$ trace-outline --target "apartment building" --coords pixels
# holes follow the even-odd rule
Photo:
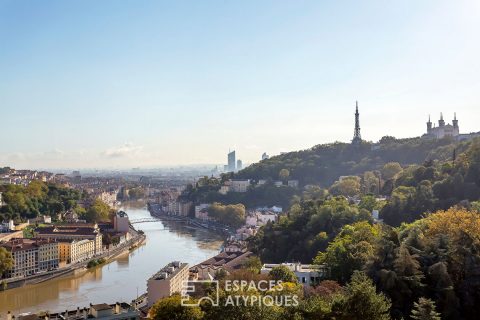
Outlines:
[[[59,243],[59,261],[67,264],[74,263],[88,259],[89,259],[95,255],[95,241],[88,239],[80,240],[76,240],[60,239],[58,243]]]
[[[160,299],[171,295],[177,292],[181,292],[183,287],[184,282],[188,281],[189,275],[189,268],[187,263],[182,263],[178,261],[175,261],[170,263],[150,278],[147,281],[147,305],[150,306]]]
[[[251,184],[249,179],[232,179],[228,182],[230,182],[230,192],[247,192],[248,188],[250,185]]]
[[[58,268],[59,258],[58,242],[52,239],[33,239],[15,238],[17,239],[12,239],[5,243],[0,244],[0,246],[11,252],[14,262],[14,267],[6,273],[6,277],[24,277],[36,274],[35,273],[49,271]]]
[[[97,224],[76,223],[78,224],[71,224],[59,225],[44,227],[37,228],[35,231],[35,236],[39,238],[43,238],[61,240],[76,240],[78,241],[87,239],[88,240],[93,240],[95,247],[95,254],[98,254],[102,252],[102,235],[99,228]]]

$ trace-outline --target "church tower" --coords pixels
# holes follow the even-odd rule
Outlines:
[[[438,121],[439,127],[443,127],[445,126],[445,122],[443,118],[443,113],[440,113],[440,120]]]
[[[356,106],[355,119],[355,123],[354,136],[352,140],[352,144],[360,144],[362,140],[361,138],[359,120],[358,101],[356,101]]]
[[[458,129],[459,128],[458,125],[458,121],[456,117],[456,111],[454,114],[454,118],[452,122],[454,129]]]
[[[427,134],[430,134],[432,129],[432,123],[430,118],[430,114],[428,119],[427,126]]]

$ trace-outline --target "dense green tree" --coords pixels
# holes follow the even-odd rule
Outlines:
[[[391,162],[396,162],[404,166],[415,164],[421,164],[427,159],[450,160],[454,149],[460,154],[466,150],[470,142],[460,142],[448,137],[444,139],[423,139],[419,137],[404,139],[397,139],[390,137],[386,139],[381,139],[377,145],[366,142],[359,146],[353,146],[348,143],[334,143],[319,145],[309,149],[281,154],[251,165],[235,174],[235,178],[247,178],[256,180],[263,179],[276,179],[281,169],[288,169],[290,173],[290,178],[299,180],[301,185],[319,184],[325,187],[329,186],[341,176],[354,175],[362,175],[367,171],[381,170],[384,165]],[[393,173],[387,172],[388,179],[382,176],[382,182],[391,178]],[[372,192],[372,190],[365,190],[365,192]],[[399,173],[394,170],[394,174]]]
[[[314,260],[314,264],[326,264],[330,269],[332,279],[342,282],[346,282],[355,270],[361,270],[366,262],[370,259],[374,252],[374,246],[380,233],[377,225],[372,226],[367,221],[363,221],[350,225],[344,226],[339,234],[329,244],[325,252],[319,252]]]
[[[7,271],[13,268],[14,266],[14,261],[12,255],[9,251],[2,247],[0,247],[0,278],[2,278],[2,275]]]
[[[324,201],[301,201],[293,205],[288,215],[280,217],[278,223],[270,223],[260,229],[256,236],[250,239],[250,248],[260,256],[262,260],[270,263],[274,262],[299,261],[306,263],[310,263],[317,253],[325,249],[329,240],[334,238],[344,225],[354,223],[360,221],[371,221],[371,216],[369,212],[354,205],[350,205],[346,199],[341,197],[329,199]]]
[[[262,267],[262,263],[259,257],[257,256],[251,256],[243,263],[242,268],[246,269],[252,272],[257,274],[261,272],[260,271]]]
[[[431,300],[423,297],[418,300],[420,301],[414,303],[414,308],[412,311],[411,318],[417,320],[439,320],[441,319],[440,315],[435,309],[435,303]]]
[[[284,265],[280,265],[280,266],[273,267],[269,274],[274,280],[286,282],[297,282],[297,279],[295,273],[288,268],[288,267]]]
[[[15,220],[24,220],[36,217],[39,215],[49,215],[54,216],[59,213],[76,205],[77,201],[84,198],[81,192],[76,190],[37,180],[33,180],[28,186],[14,185],[6,185],[0,186],[0,191],[2,195],[5,205],[0,208],[0,218],[11,218]]]
[[[338,181],[337,181],[330,187],[329,192],[334,195],[340,195],[352,197],[356,195],[359,195],[361,190],[360,178],[355,176],[348,176],[350,177],[345,177]]]
[[[377,203],[376,198],[372,195],[366,195],[362,197],[360,203],[359,202],[359,207],[363,209],[368,210],[368,212],[372,212],[374,209],[378,209],[380,208],[382,204]]]
[[[389,311],[391,304],[388,298],[383,293],[377,293],[371,279],[366,276],[365,273],[356,271],[352,276],[351,280],[347,285],[345,289],[345,294],[338,299],[334,304],[332,309],[336,319],[362,320],[366,319],[373,320],[390,320]]]
[[[389,162],[384,165],[381,170],[382,178],[385,180],[389,180],[393,178],[403,170],[401,165],[397,162]]]
[[[315,185],[309,185],[305,186],[304,191],[302,194],[303,199],[306,200],[322,200],[322,201],[326,199],[328,195],[328,190],[324,189],[319,186]]]
[[[214,218],[218,221],[227,225],[235,227],[238,227],[244,224],[245,220],[245,207],[243,204],[229,205],[223,205],[219,203],[214,203],[207,209],[210,217]]]
[[[106,203],[99,199],[96,199],[86,212],[84,218],[89,222],[101,222],[108,221],[109,219],[110,212],[110,208]]]
[[[363,175],[363,192],[366,194],[370,193],[374,194],[378,194],[380,192],[380,188],[381,180],[379,176],[380,175],[377,170],[376,173],[371,171],[366,171]]]

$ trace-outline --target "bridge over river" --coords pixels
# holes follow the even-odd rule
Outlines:
[[[143,223],[154,222],[161,222],[161,220],[157,218],[153,218],[153,217],[151,218],[144,218],[134,219],[130,219],[130,224],[134,225],[135,224]]]

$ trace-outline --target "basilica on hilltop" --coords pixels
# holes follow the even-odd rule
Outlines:
[[[440,117],[440,121],[439,119],[437,127],[434,123],[432,128],[432,123],[429,115],[429,119],[427,123],[427,133],[423,136],[426,138],[430,138],[441,139],[447,136],[453,137],[457,137],[460,135],[459,130],[458,121],[456,117],[456,112],[454,115],[454,119],[452,120],[452,124],[446,124],[443,118],[443,114],[441,112]]]

